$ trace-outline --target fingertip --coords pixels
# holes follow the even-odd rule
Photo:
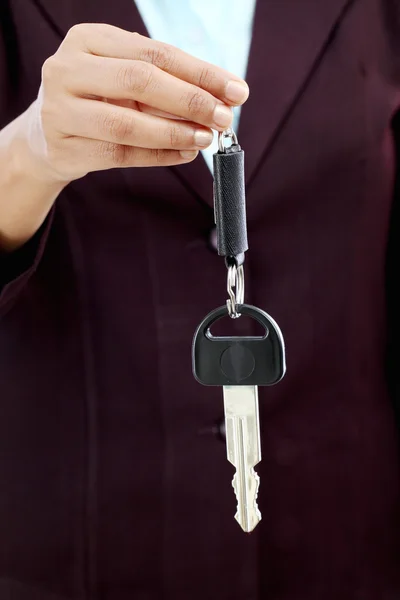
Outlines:
[[[187,162],[189,162],[193,160],[197,157],[198,153],[198,151],[184,150],[182,151],[180,151],[180,156]]]
[[[208,147],[212,144],[214,137],[213,130],[199,129],[195,131],[194,136],[194,141],[196,146],[203,149]]]
[[[229,102],[233,104],[240,105],[244,103],[248,98],[250,92],[249,87],[245,81],[231,80],[226,84],[225,94],[226,98]]]

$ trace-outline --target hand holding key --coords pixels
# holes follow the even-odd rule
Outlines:
[[[193,57],[174,47],[112,26],[100,24],[81,24],[72,28],[55,54],[46,61],[43,67],[42,83],[38,99],[24,115],[26,129],[29,133],[29,145],[38,173],[51,180],[72,181],[92,171],[121,167],[174,165],[192,161],[200,150],[209,146],[212,141],[212,128],[220,131],[229,126],[232,120],[231,106],[242,104],[248,97],[248,88],[245,82],[224,70]]]
[[[0,160],[5,167],[6,177],[0,183],[2,197],[7,198],[7,202],[0,202],[0,248],[12,251],[26,242],[41,226],[57,197],[66,185],[90,172],[125,167],[180,165],[191,161],[212,142],[212,129],[221,130],[230,124],[232,117],[231,107],[243,103],[248,95],[248,86],[240,79],[218,67],[200,60],[172,46],[106,24],[80,24],[71,29],[57,51],[43,64],[41,85],[37,98],[26,111],[0,131]]]

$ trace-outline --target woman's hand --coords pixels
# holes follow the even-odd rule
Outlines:
[[[212,141],[212,129],[223,130],[231,125],[232,115],[231,106],[242,104],[248,98],[248,88],[245,82],[219,68],[191,56],[174,47],[108,25],[96,24],[81,24],[72,28],[55,54],[46,61],[43,67],[42,80],[38,98],[24,114],[25,128],[29,151],[34,162],[36,174],[47,181],[70,182],[90,172],[118,167],[160,166],[181,164],[193,160],[200,149],[207,147]]]

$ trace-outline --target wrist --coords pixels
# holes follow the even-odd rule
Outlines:
[[[21,246],[30,239],[41,226],[55,201],[58,196],[68,182],[56,180],[33,154],[26,139],[24,139],[24,130],[22,118],[20,117],[0,132],[0,251],[10,252]]]
[[[11,169],[11,177],[16,178],[23,178],[33,186],[36,191],[43,190],[44,193],[49,192],[53,192],[58,194],[70,183],[57,178],[43,162],[34,155],[29,146],[28,140],[23,136],[16,136],[13,140],[10,147]]]

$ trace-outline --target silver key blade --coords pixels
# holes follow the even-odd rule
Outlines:
[[[237,468],[232,483],[236,494],[237,502],[237,511],[235,518],[245,532],[251,532],[261,520],[261,514],[258,508],[257,499],[259,484],[259,477],[253,468],[261,461],[261,451],[258,402],[258,388],[254,386],[223,386],[227,455],[227,459]]]

